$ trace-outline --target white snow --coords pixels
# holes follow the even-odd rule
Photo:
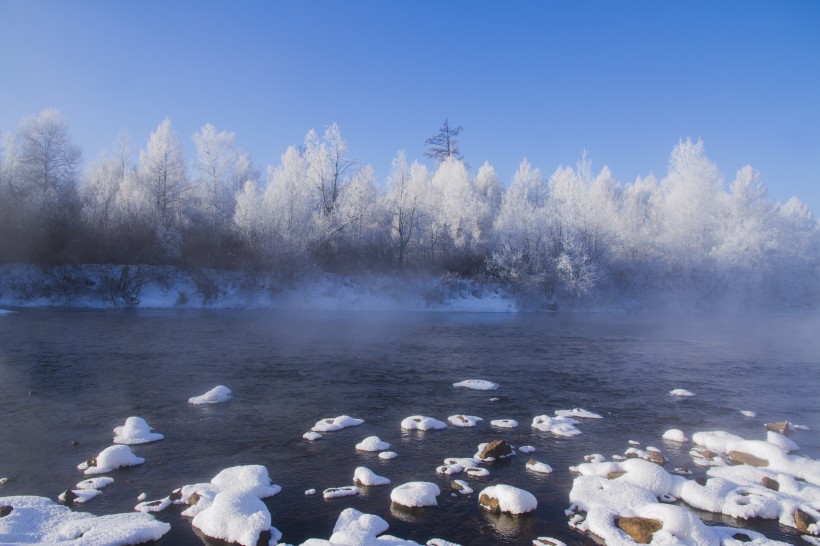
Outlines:
[[[223,403],[231,400],[232,396],[230,389],[222,385],[219,385],[201,395],[189,398],[188,403],[197,405]]]
[[[385,451],[378,454],[379,459],[385,460],[389,460],[397,457],[398,456],[396,452],[390,451]]]
[[[465,471],[469,476],[474,477],[487,477],[490,473],[488,469],[480,467],[465,467]]]
[[[728,451],[730,445],[743,440],[741,437],[724,431],[703,431],[692,434],[692,441],[696,444],[702,446],[711,451],[718,453],[724,453]]]
[[[144,419],[134,416],[127,418],[124,426],[119,426],[113,429],[115,436],[112,442],[119,444],[133,445],[153,442],[164,439],[164,435],[153,432],[151,428]]]
[[[32,496],[12,496],[0,498],[0,505],[12,506],[13,510],[9,515],[0,519],[0,540],[5,544],[58,544],[68,546],[105,546],[137,544],[154,540],[158,540],[170,530],[170,524],[158,521],[153,516],[140,513],[117,514],[99,517],[83,512],[76,512],[47,498]]]
[[[365,467],[357,467],[354,472],[353,481],[356,485],[367,486],[371,486],[386,485],[392,482],[387,478],[376,474],[371,470]]]
[[[767,442],[774,444],[778,446],[788,453],[794,452],[799,450],[799,446],[793,441],[787,437],[783,435],[773,431],[767,431]]]
[[[382,451],[390,449],[390,444],[381,440],[378,436],[369,436],[363,440],[355,446],[356,450],[371,452]]]
[[[454,426],[463,427],[474,427],[479,422],[484,421],[481,417],[459,414],[457,415],[453,415],[448,417],[448,422]]]
[[[551,466],[545,463],[533,460],[527,461],[526,468],[529,470],[539,473],[543,473],[545,474],[552,473],[553,470]]]
[[[579,421],[566,417],[552,417],[545,415],[541,415],[533,418],[531,427],[543,432],[549,432],[557,436],[570,437],[580,435],[581,431],[574,426]]]
[[[102,493],[102,492],[97,489],[89,488],[91,489],[76,489],[71,491],[74,495],[73,503],[84,503],[96,497]],[[66,503],[66,493],[64,492],[58,496],[58,501]]]
[[[393,489],[390,496],[392,502],[405,507],[415,507],[436,506],[437,502],[436,497],[441,494],[439,488],[435,483],[415,481],[403,484]]]
[[[596,419],[600,419],[603,417],[601,415],[591,412],[581,408],[576,408],[569,410],[556,410],[555,415],[559,417],[572,417],[577,418]]]
[[[564,542],[554,538],[550,537],[542,536],[544,537],[538,537],[532,541],[533,546],[568,546]]]
[[[138,495],[137,500],[141,502],[142,501],[143,501],[147,498],[147,494],[144,492],[143,492]]]
[[[315,495],[317,491],[313,488],[309,489],[304,492],[304,495],[309,496]]]
[[[684,443],[688,441],[687,437],[682,430],[678,429],[670,429],[663,433],[663,439],[674,442],[680,443]]]
[[[228,491],[245,492],[260,498],[266,498],[277,494],[282,490],[279,485],[273,484],[266,467],[261,465],[241,465],[224,469],[217,474],[210,482],[221,491]]]
[[[76,489],[101,489],[109,485],[114,482],[114,479],[110,477],[98,477],[94,478],[90,478],[82,481],[76,484]]]
[[[83,470],[85,474],[89,475],[102,474],[107,473],[115,469],[128,466],[132,466],[144,463],[145,459],[135,456],[129,447],[125,445],[115,445],[107,448],[94,458],[96,462],[95,466],[88,465],[89,461],[85,461],[77,466],[78,470]]]
[[[317,432],[311,431],[310,431],[303,434],[303,438],[309,441],[315,441],[319,440],[323,438],[323,435]]]
[[[281,533],[271,525],[271,516],[269,511],[262,500],[248,490],[234,489],[219,492],[213,500],[212,504],[199,513],[193,518],[192,525],[207,536],[246,546],[256,546],[260,534],[264,531],[270,531],[274,540],[281,538]]]
[[[453,387],[461,387],[470,389],[487,391],[488,390],[495,390],[499,388],[499,384],[487,380],[477,379],[470,379],[455,383],[454,382]]]
[[[323,491],[323,497],[326,499],[330,499],[357,495],[360,491],[357,486],[343,486],[339,487],[334,487],[328,488]]]
[[[458,493],[465,495],[471,495],[474,491],[469,485],[466,481],[460,480],[455,480],[451,483],[458,486]]]
[[[349,427],[361,425],[364,421],[364,420],[351,417],[347,415],[344,415],[332,418],[326,418],[319,421],[310,429],[314,432],[328,432],[337,431]]]
[[[753,411],[747,410],[740,410],[740,413],[745,416],[748,417],[752,418],[757,416],[757,413]]]
[[[691,397],[695,394],[685,389],[677,388],[669,392],[670,395],[678,397]]]
[[[533,511],[537,508],[537,501],[534,495],[522,489],[504,484],[500,484],[484,488],[479,495],[479,500],[485,497],[498,500],[499,511],[513,514],[521,514]]]
[[[328,540],[312,538],[304,542],[300,546],[421,546],[417,543],[412,541],[404,540],[388,535],[379,535],[385,532],[389,526],[385,520],[377,516],[360,512],[353,508],[347,508],[340,513],[331,536]]]
[[[405,418],[401,423],[401,428],[405,430],[420,430],[443,429],[448,426],[443,422],[430,417],[419,415],[415,415]]]
[[[518,421],[511,419],[499,419],[497,420],[493,420],[489,423],[493,426],[500,428],[515,428],[519,425]]]
[[[522,453],[531,453],[536,451],[536,448],[532,446],[528,445],[523,445],[525,446],[521,446],[517,449]]]

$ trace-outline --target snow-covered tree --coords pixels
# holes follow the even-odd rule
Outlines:
[[[170,120],[166,117],[150,136],[145,149],[140,151],[138,172],[139,178],[145,189],[158,226],[170,227],[179,224],[184,206],[189,196],[189,185],[182,148],[174,131]]]
[[[385,197],[385,207],[389,215],[390,227],[390,235],[396,246],[397,261],[399,268],[403,268],[405,264],[408,248],[414,237],[418,237],[420,228],[420,219],[422,212],[424,193],[427,188],[429,176],[426,167],[416,162],[409,166],[404,151],[399,151],[393,160],[390,173],[387,179],[387,191]]]

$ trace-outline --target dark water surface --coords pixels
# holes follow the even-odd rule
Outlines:
[[[564,514],[573,477],[568,468],[590,453],[622,454],[630,439],[661,448],[672,466],[693,466],[686,447],[664,442],[660,436],[669,428],[680,428],[688,435],[701,430],[725,430],[750,439],[765,439],[763,423],[785,419],[812,428],[790,436],[801,446],[800,455],[820,456],[820,324],[815,316],[718,317],[597,314],[409,314],[193,310],[79,310],[25,309],[0,317],[0,478],[8,477],[0,496],[26,494],[53,497],[85,478],[75,465],[112,444],[112,429],[131,415],[142,416],[166,440],[131,448],[146,464],[109,473],[116,481],[80,509],[100,515],[133,510],[140,492],[157,499],[184,484],[208,481],[222,468],[240,464],[264,464],[283,492],[265,501],[285,542],[297,544],[310,537],[328,538],[339,513],[348,506],[383,517],[390,525],[390,534],[422,543],[436,536],[463,544],[528,544],[539,535],[551,535],[573,545],[593,543],[567,526]],[[491,468],[488,478],[443,477],[434,473],[445,457],[472,457],[479,443],[497,438],[537,447],[533,457],[555,468],[547,477],[524,470],[525,454]],[[535,514],[517,518],[487,514],[477,508],[477,493],[495,482],[514,485],[532,492],[540,502]],[[605,417],[581,422],[582,436],[564,440],[530,429],[533,416],[581,406]],[[389,495],[393,486],[415,480],[435,482],[442,488],[439,506],[410,513],[391,509]],[[419,413],[442,420],[458,412],[485,418],[476,428],[406,433],[398,425],[404,417]],[[360,496],[325,501],[320,494],[325,488],[350,484],[356,466],[365,466],[391,479],[393,485],[364,489]],[[301,438],[318,419],[344,414],[365,419],[365,424],[326,435],[314,444]],[[173,526],[160,545],[202,544],[176,506],[156,515]],[[799,543],[796,533],[773,522],[744,522],[713,516],[710,521],[739,526],[749,525],[775,539]],[[399,457],[388,462],[355,450],[354,445],[371,434],[391,443]],[[235,393],[231,403],[208,406],[188,406],[187,399],[222,383]],[[496,392],[453,389],[452,383],[474,377],[502,384]],[[470,496],[450,497],[451,479],[466,479],[477,492]],[[490,419],[518,419],[518,429],[493,429]],[[674,388],[687,388],[697,396],[680,400],[666,394]],[[743,409],[759,412],[755,419],[740,415]],[[309,487],[319,490],[313,498],[303,495]]]

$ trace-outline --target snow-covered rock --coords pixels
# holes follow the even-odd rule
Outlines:
[[[559,417],[571,417],[575,418],[596,419],[600,419],[603,417],[601,415],[591,412],[582,408],[576,408],[569,410],[556,410],[555,415]]]
[[[231,390],[223,385],[219,385],[201,395],[192,397],[188,399],[188,403],[196,405],[210,404],[223,403],[231,400],[232,396]]]
[[[684,443],[688,441],[688,439],[683,431],[679,429],[670,429],[663,433],[663,439],[674,442],[680,443]]]
[[[107,486],[113,483],[114,479],[110,477],[101,477],[91,478],[81,481],[75,485],[77,489],[102,489]]]
[[[516,428],[518,425],[518,421],[511,419],[498,419],[496,420],[492,420],[490,423],[492,426],[500,428]]]
[[[460,415],[453,415],[448,417],[448,422],[454,426],[463,427],[474,427],[479,422],[484,421],[481,417],[466,415],[458,414]]]
[[[398,456],[396,452],[390,451],[383,451],[385,452],[380,452],[378,455],[379,459],[384,460],[390,460],[397,457]]]
[[[340,487],[334,487],[328,488],[323,491],[323,497],[326,499],[330,499],[351,496],[358,495],[360,491],[357,486],[342,486]]]
[[[423,431],[428,430],[443,429],[448,426],[443,422],[430,417],[416,415],[405,418],[401,423],[401,428],[405,430],[421,430]]]
[[[392,502],[402,506],[412,508],[416,507],[435,506],[438,504],[436,498],[440,493],[440,489],[436,484],[429,482],[421,482],[417,481],[403,484],[393,489],[390,496]]]
[[[235,489],[220,492],[214,498],[212,504],[199,513],[193,518],[192,525],[207,536],[246,546],[255,546],[263,533],[269,533],[271,538],[278,541],[282,534],[271,524],[271,515],[263,501],[257,496],[247,490]]]
[[[317,441],[323,438],[323,435],[317,432],[311,431],[304,433],[302,437],[307,440],[310,441]]]
[[[388,523],[383,519],[377,516],[360,512],[353,508],[347,508],[341,512],[333,529],[333,533],[328,540],[312,538],[302,543],[301,546],[420,546],[418,543],[401,539],[387,535],[382,535],[389,527]]]
[[[499,388],[499,384],[490,381],[478,379],[470,379],[455,383],[454,382],[453,387],[460,387],[477,390],[495,390]]]
[[[310,429],[314,432],[328,432],[337,431],[348,427],[361,425],[365,421],[345,415],[344,415],[333,418],[326,418],[319,421]]]
[[[84,512],[76,512],[47,498],[32,496],[12,496],[0,498],[0,505],[12,507],[11,513],[0,519],[0,541],[5,544],[56,544],[68,546],[96,546],[129,545],[158,540],[170,530],[170,524],[156,520],[153,516],[141,513],[126,513],[98,517]]]
[[[282,490],[279,485],[273,484],[266,467],[262,465],[240,465],[221,470],[210,482],[221,491],[227,491],[246,492],[260,498],[266,498],[277,494]]]
[[[133,445],[153,442],[164,439],[164,435],[154,432],[144,419],[134,416],[127,418],[124,425],[116,427],[113,431],[115,435],[113,442],[119,444]]]
[[[794,452],[799,450],[799,446],[793,441],[787,437],[782,434],[772,431],[767,431],[767,442],[771,443],[778,446],[788,453]]]
[[[680,388],[676,388],[669,392],[669,395],[677,397],[691,397],[695,394],[685,389]]]
[[[390,449],[390,444],[381,440],[378,436],[369,436],[355,446],[356,450],[371,452],[384,451]]]
[[[359,486],[371,486],[386,485],[392,482],[387,478],[376,474],[371,470],[365,467],[357,467],[354,472],[353,483]]]
[[[526,467],[527,469],[538,473],[542,473],[547,474],[552,473],[553,470],[551,466],[545,463],[540,462],[533,459],[531,459],[527,462]]]
[[[493,511],[509,513],[515,515],[530,512],[537,508],[537,501],[534,495],[522,489],[507,485],[500,484],[484,488],[479,495],[479,503],[481,507]]]
[[[86,475],[104,474],[118,468],[137,465],[144,463],[145,459],[134,455],[130,448],[125,445],[115,445],[105,449],[97,456],[79,464],[77,468],[84,471]]]
[[[545,415],[541,415],[533,418],[531,427],[543,432],[549,432],[557,436],[570,437],[580,435],[581,431],[574,426],[578,422],[572,418],[564,417],[552,417]]]

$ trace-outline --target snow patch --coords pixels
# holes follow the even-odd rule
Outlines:
[[[210,404],[223,403],[231,400],[232,396],[230,389],[222,385],[219,385],[201,395],[189,398],[188,403],[196,405]]]
[[[495,390],[499,388],[499,384],[487,380],[477,379],[470,379],[455,383],[454,382],[453,387],[461,387],[476,390],[488,391],[489,390]]]
[[[127,418],[124,425],[116,427],[113,431],[115,435],[113,442],[119,444],[133,445],[147,443],[162,440],[164,435],[154,432],[144,419],[140,417],[133,416]]]

